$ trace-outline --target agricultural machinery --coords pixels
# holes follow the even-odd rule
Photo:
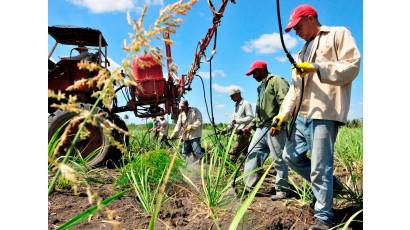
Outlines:
[[[126,101],[126,105],[120,105],[115,97],[110,108],[106,108],[102,103],[98,103],[97,113],[102,115],[122,129],[127,130],[126,124],[116,113],[131,111],[136,117],[145,118],[169,114],[174,121],[178,116],[178,104],[180,99],[187,90],[191,90],[191,83],[200,66],[201,60],[205,55],[205,51],[212,39],[215,38],[214,49],[216,42],[216,32],[228,1],[223,0],[220,9],[216,11],[211,2],[210,6],[214,16],[212,25],[203,39],[198,43],[193,62],[187,74],[177,77],[176,72],[172,67],[173,63],[169,44],[165,43],[166,58],[168,74],[167,80],[163,76],[162,64],[157,63],[150,55],[134,57],[132,62],[133,76],[127,76],[122,72],[123,76],[134,80],[137,86],[116,86],[116,93],[121,91]],[[78,102],[77,106],[83,109],[90,110],[96,99],[90,96],[97,88],[87,85],[68,91],[68,87],[78,80],[92,78],[99,73],[77,68],[81,60],[95,63],[106,69],[109,65],[107,50],[108,44],[99,30],[85,27],[65,26],[49,26],[48,31],[50,36],[56,41],[48,56],[48,89],[65,94],[67,99],[69,95],[75,95]],[[100,125],[88,124],[86,128],[90,133],[87,138],[81,140],[76,143],[76,148],[83,158],[88,158],[88,166],[104,165],[108,160],[117,160],[121,157],[121,153],[114,146],[110,146],[108,139]],[[55,109],[51,105],[57,102],[50,97],[48,109],[49,113],[48,137],[49,141],[63,128],[67,125],[68,121],[77,115],[73,112]],[[67,57],[62,57],[56,63],[50,59],[58,44],[70,46],[74,46]],[[129,141],[119,132],[114,130],[113,137],[120,142]],[[79,127],[73,126],[69,132],[71,140]],[[138,60],[148,64],[147,67],[142,68],[137,65]],[[63,154],[68,149],[69,141],[59,154]],[[73,56],[74,51],[79,51],[80,55]],[[164,34],[164,39],[169,39],[169,34]],[[89,49],[95,53],[88,53]],[[86,49],[86,54],[82,53]]]

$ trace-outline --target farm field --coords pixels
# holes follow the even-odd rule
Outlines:
[[[122,165],[108,167],[88,168],[83,160],[74,157],[70,158],[66,164],[68,168],[57,181],[54,191],[49,197],[48,224],[49,229],[148,229],[151,220],[154,229],[229,229],[235,221],[239,221],[236,229],[307,229],[313,222],[313,210],[311,206],[313,198],[309,185],[290,170],[291,197],[282,201],[272,201],[269,196],[274,194],[274,181],[275,169],[270,167],[271,160],[268,158],[260,172],[266,175],[254,197],[253,193],[243,194],[242,172],[240,168],[236,182],[237,193],[231,186],[234,174],[239,164],[232,163],[227,156],[227,151],[235,140],[234,136],[219,136],[219,141],[215,141],[211,128],[203,130],[202,146],[205,148],[206,154],[201,163],[194,164],[188,159],[180,158],[178,141],[171,142],[174,148],[162,148],[147,131],[146,126],[129,126],[129,146],[122,159]],[[352,128],[342,127],[339,132],[335,150],[335,174],[347,188],[344,194],[334,195],[335,228],[363,229],[362,197],[363,163],[362,128]],[[248,200],[250,204],[243,216],[238,217],[237,212]],[[49,169],[49,181],[56,173]],[[96,205],[98,209],[89,209]]]

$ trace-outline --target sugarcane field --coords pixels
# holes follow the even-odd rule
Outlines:
[[[290,229],[294,230],[321,229],[363,229],[363,156],[362,75],[363,51],[362,1],[354,1],[344,4],[338,1],[284,1],[200,0],[104,1],[48,1],[48,229]],[[344,10],[348,15],[339,15]]]

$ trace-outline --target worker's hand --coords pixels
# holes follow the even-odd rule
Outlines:
[[[281,129],[283,121],[284,121],[284,117],[283,116],[278,114],[278,115],[275,116],[272,121],[272,126],[270,130],[270,135],[273,136],[279,133]]]
[[[188,125],[184,130],[186,132],[190,132],[192,130],[192,126]]]
[[[248,128],[244,128],[243,127],[242,132],[244,135],[249,135],[251,132],[252,131]]]
[[[306,76],[307,74],[316,72],[317,71],[315,67],[312,63],[308,62],[303,62],[301,63],[297,63],[296,65],[299,69],[296,69],[296,74],[300,77],[302,78]],[[301,71],[299,71],[300,68]]]

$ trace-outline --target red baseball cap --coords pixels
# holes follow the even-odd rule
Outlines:
[[[303,16],[307,16],[311,15],[313,16],[317,16],[317,12],[312,6],[305,4],[303,4],[298,6],[292,11],[289,22],[285,29],[286,34],[287,33],[295,26],[296,26]]]
[[[254,70],[257,69],[267,68],[267,64],[266,62],[261,60],[256,60],[258,61],[253,62],[246,74],[247,76],[251,75]]]

